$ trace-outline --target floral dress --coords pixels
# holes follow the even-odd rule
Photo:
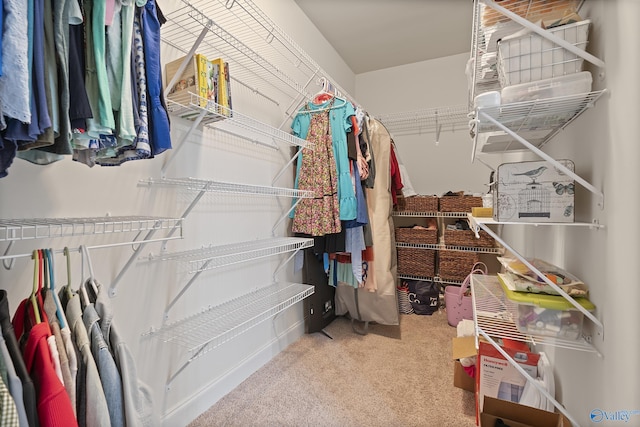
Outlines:
[[[312,113],[310,125],[306,139],[314,145],[313,149],[303,148],[301,162],[297,180],[299,190],[310,190],[314,192],[314,198],[303,198],[296,207],[293,219],[292,228],[293,232],[319,236],[327,234],[339,233],[341,229],[337,183],[337,169],[333,151],[329,112],[333,104],[333,100],[325,111]]]

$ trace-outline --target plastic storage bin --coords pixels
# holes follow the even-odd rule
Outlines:
[[[519,331],[528,334],[540,335],[573,340],[577,340],[581,335],[584,315],[567,300],[561,296],[529,293],[512,291],[505,284],[502,274],[497,274],[507,298],[515,304],[515,324]],[[574,298],[580,305],[589,311],[595,310],[595,306],[586,298]]]
[[[586,71],[578,73],[510,86],[503,88],[501,96],[503,104],[516,102],[550,98],[580,94],[590,92],[592,87],[592,76],[590,72]]]
[[[534,32],[529,32],[524,35],[515,37],[511,36],[503,37],[498,44],[498,59],[497,64],[499,80],[502,87],[580,72],[583,66],[583,58],[574,54],[560,46]],[[552,28],[545,30],[583,50],[585,49],[588,41],[588,32],[591,20],[582,21]]]

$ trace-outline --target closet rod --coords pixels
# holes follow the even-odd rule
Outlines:
[[[109,244],[90,246],[86,246],[86,249],[92,250],[93,249],[100,249],[117,247],[122,246],[139,244],[141,243],[164,242],[169,240],[180,239],[183,237],[181,236],[174,236],[172,237],[161,238],[142,241],[138,241],[122,242]],[[20,258],[31,258],[33,254],[31,252],[27,254],[20,254],[8,255],[0,256],[0,260]],[[64,253],[64,249],[58,249],[51,251],[55,254],[60,254]],[[81,247],[77,247],[79,248],[73,249],[73,251],[81,252]]]

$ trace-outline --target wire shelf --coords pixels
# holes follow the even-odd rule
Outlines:
[[[280,33],[254,5],[245,1],[224,1],[220,0],[192,1],[182,0],[182,7],[166,15],[167,21],[162,30],[162,40],[186,54],[192,48],[203,29],[208,27],[208,32],[197,51],[211,59],[220,57],[229,63],[230,75],[233,80],[260,93],[277,104],[283,104],[285,99],[291,99],[302,96],[307,98],[310,96],[300,83],[309,80],[305,76],[316,73],[317,69],[305,61],[301,61],[294,50],[279,37]]]
[[[480,253],[497,254],[499,255],[504,253],[504,249],[502,248],[473,247],[458,246],[441,244],[430,244],[412,243],[396,242],[396,247],[401,248],[427,249],[443,251],[452,251],[471,252]]]
[[[576,222],[528,222],[506,221],[496,221],[492,218],[484,217],[475,217],[467,213],[471,228],[476,231],[480,231],[480,225],[511,225],[536,226],[560,226],[564,227],[568,226],[579,227],[600,228],[604,228],[604,225],[596,223]]]
[[[442,284],[449,285],[455,285],[459,286],[462,285],[462,281],[449,280],[443,279],[437,276],[431,277],[424,276],[406,275],[398,275],[398,279],[414,280],[431,281]]]
[[[598,352],[595,348],[583,338],[576,340],[558,338],[541,335],[530,335],[520,332],[515,323],[514,319],[517,308],[516,304],[506,298],[497,277],[492,275],[471,275],[471,285],[476,327],[491,336],[497,338],[505,338],[530,343],[534,345],[548,345],[575,350],[590,352]]]
[[[207,34],[196,51],[211,59],[220,57],[229,63],[231,80],[248,88],[256,93],[280,106],[296,107],[305,100],[309,100],[317,90],[308,86],[323,77],[330,78],[303,49],[250,0],[182,0],[181,7],[166,15],[167,21],[162,30],[162,41],[186,54],[191,50],[203,29],[207,28]],[[353,98],[332,81],[333,86],[344,96],[353,102]]]
[[[0,241],[10,241],[77,236],[100,235],[153,230],[182,228],[182,219],[145,216],[118,216],[120,217],[70,218],[44,218],[22,219],[0,219]]]
[[[240,263],[312,247],[314,243],[313,239],[289,237],[281,237],[247,242],[236,243],[174,253],[168,253],[159,255],[152,258],[153,260],[170,261],[179,261],[188,264],[188,273],[193,273]]]
[[[314,192],[309,190],[301,190],[269,186],[264,186],[198,179],[194,178],[170,178],[159,180],[155,180],[151,178],[139,181],[141,185],[152,185],[174,187],[181,187],[189,191],[202,191],[245,195],[266,196],[300,198],[314,198]]]
[[[194,358],[196,351],[199,356],[234,338],[286,309],[314,293],[314,286],[294,283],[276,283],[216,306],[207,309],[202,312],[181,320],[164,325],[161,329],[151,331],[141,335],[158,339],[166,343],[174,344],[186,349],[190,353],[190,357]],[[201,351],[203,346],[207,346],[205,351]]]
[[[251,135],[251,133],[256,133],[261,136],[269,139],[267,144],[276,147],[275,141],[281,141],[293,146],[305,147],[313,150],[313,144],[307,141],[245,115],[238,113],[195,94],[191,93],[189,105],[184,105],[174,101],[167,99],[167,106],[170,113],[177,116],[190,120],[194,120],[200,116],[200,114],[204,114],[201,123],[213,127],[218,130],[240,136]],[[205,102],[205,108],[200,105],[201,100]]]
[[[393,211],[391,216],[400,217],[431,217],[454,218],[467,218],[467,212],[427,212],[405,211]]]
[[[596,101],[607,91],[603,90],[581,94],[528,101],[478,109],[477,114],[477,136],[474,148],[476,152],[492,153],[527,150],[525,146],[516,140],[494,122],[497,122],[524,138],[539,149],[586,110],[594,106]]]
[[[448,129],[467,128],[469,119],[468,115],[469,111],[468,106],[464,105],[448,106],[418,110],[411,112],[401,112],[378,115],[377,119],[382,122],[386,129],[391,133],[395,135],[408,134],[418,134],[438,131],[439,126],[444,126]]]

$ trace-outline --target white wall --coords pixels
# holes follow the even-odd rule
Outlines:
[[[149,255],[159,253],[162,245],[155,243],[145,247],[117,287],[117,295],[112,300],[115,310],[115,321],[132,350],[138,365],[141,380],[150,386],[155,402],[155,411],[165,425],[184,426],[305,332],[301,303],[188,363],[190,354],[184,349],[146,338],[141,335],[164,324],[164,309],[194,276],[187,273],[183,263],[149,261]],[[7,177],[0,180],[0,218],[21,218],[98,217],[106,215],[143,215],[180,217],[195,195],[182,190],[138,185],[140,180],[161,179],[161,167],[175,152],[191,123],[173,116],[172,133],[174,148],[154,159],[126,163],[120,167],[88,167],[68,159],[46,166],[38,166],[16,159]],[[280,152],[208,129],[199,129],[187,140],[167,170],[168,178],[192,177],[251,184],[268,185],[290,157],[290,148],[284,143]],[[167,251],[173,252],[271,237],[271,227],[289,207],[290,199],[276,200],[238,196],[206,195],[186,219],[182,239],[167,243]],[[287,257],[281,256],[204,272],[168,312],[168,321],[177,321],[271,283],[273,269]],[[307,50],[346,90],[354,90],[354,75],[302,13],[293,0],[270,1],[262,0],[255,3]],[[277,127],[284,121],[283,110],[240,86],[234,86],[234,110]],[[28,253],[37,248],[77,248],[81,243],[90,246],[133,240],[135,232],[109,236],[88,236],[18,242],[11,250],[12,254]],[[9,291],[11,311],[31,290],[33,264],[28,258],[18,258],[12,270],[0,269],[0,286]],[[114,248],[90,250],[96,278],[107,287],[133,253],[129,245]],[[72,284],[75,289],[88,274],[87,269],[81,275],[80,254],[72,252]],[[275,279],[282,281],[301,280],[291,261]],[[56,280],[61,285],[67,282],[63,255],[56,255]],[[179,53],[163,44],[162,57],[165,62],[175,58]],[[169,14],[181,4],[175,0],[162,2],[163,12]],[[275,185],[292,187],[292,173],[286,173]],[[276,235],[288,234],[288,222],[284,220]],[[186,364],[167,391],[167,380]]]
[[[467,105],[468,94],[465,68],[469,54],[461,54],[447,57],[360,74],[356,76],[356,98],[374,117],[382,114],[411,112],[440,107]],[[465,191],[471,193],[484,193],[488,191],[490,169],[478,162],[471,164],[471,143],[468,130],[464,127],[455,128],[443,126],[437,145],[435,133],[393,135],[401,159],[408,170],[412,184],[418,194],[442,194],[448,191]]]

